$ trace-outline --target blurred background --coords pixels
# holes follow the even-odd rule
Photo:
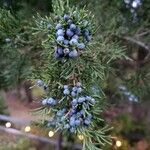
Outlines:
[[[127,57],[123,59],[115,61],[112,65],[111,71],[104,84],[106,96],[108,103],[108,107],[103,114],[109,124],[115,128],[111,131],[112,138],[112,145],[105,146],[104,150],[150,150],[150,82],[150,0],[70,0],[71,5],[76,5],[79,7],[83,7],[86,5],[89,10],[94,14],[96,22],[100,27],[97,35],[101,42],[110,42],[110,50],[112,46],[120,47],[124,50]],[[52,4],[52,0],[0,0],[1,13],[0,14],[0,150],[53,150],[59,141],[57,135],[54,136],[52,131],[36,125],[32,125],[32,121],[39,120],[41,116],[30,110],[39,108],[40,106],[37,99],[40,99],[43,91],[37,87],[31,90],[32,83],[26,79],[31,76],[37,66],[41,65],[40,58],[42,47],[40,44],[40,37],[36,38],[32,35],[32,31],[29,27],[33,25],[34,20],[33,17],[37,12],[43,15],[47,15],[53,12]],[[74,149],[80,149],[80,144],[82,141],[82,137],[77,137],[74,145]],[[64,137],[63,142],[64,147],[60,149],[70,149],[70,145]],[[116,45],[111,45],[111,41],[116,42]],[[1,28],[3,24],[6,28]]]

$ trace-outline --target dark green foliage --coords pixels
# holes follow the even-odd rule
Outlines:
[[[32,8],[36,10],[45,11],[45,12],[48,11],[52,11],[52,0],[0,0],[0,7],[10,10],[15,14],[19,11],[21,10],[21,11],[25,8],[23,7],[27,7],[32,9]]]
[[[21,138],[17,139],[16,137],[16,139],[14,138],[12,142],[11,136],[10,138],[7,134],[7,136],[8,140],[7,138],[8,144],[6,144],[6,141],[3,141],[4,139],[2,141],[0,144],[1,150],[28,150],[26,149],[31,150],[29,149],[33,150],[36,150],[35,146],[34,148],[33,145],[35,143],[30,140],[25,138]],[[6,138],[4,134],[3,136]]]
[[[149,134],[149,130],[147,133],[145,129],[148,129],[148,124],[147,126],[145,122],[143,118],[143,120],[141,120],[138,124],[137,121],[133,120],[133,118],[128,114],[121,114],[123,115],[119,115],[116,119],[116,121],[114,121],[113,125],[115,126],[119,125],[119,128],[115,128],[113,132],[118,135],[120,134],[124,137],[129,140],[129,142],[133,144],[135,142],[139,141],[144,138],[147,137],[147,138],[149,137],[148,132]]]
[[[7,109],[6,111],[7,108],[5,104],[4,100],[2,96],[0,96],[0,114],[7,114]]]
[[[149,96],[150,84],[150,80],[149,75],[150,74],[149,67],[149,57],[150,49],[149,45],[150,39],[150,34],[149,30],[150,22],[150,17],[149,13],[150,1],[146,0],[142,1],[142,5],[137,12],[138,14],[138,22],[134,23],[132,21],[131,13],[125,7],[123,1],[119,1],[113,0],[112,1],[106,0],[97,0],[90,1],[86,0],[82,3],[75,1],[82,6],[87,5],[89,9],[93,12],[97,21],[100,26],[99,33],[99,37],[102,41],[102,43],[106,43],[106,41],[112,45],[112,42],[118,41],[119,45],[123,46],[127,53],[129,58],[126,58],[126,63],[128,64],[115,64],[113,72],[108,78],[111,81],[107,84],[111,85],[110,90],[114,91],[114,85],[119,86],[123,81],[123,84],[128,86],[128,87],[135,95],[139,97],[141,101],[147,100]],[[140,42],[149,48],[140,47],[139,42]],[[132,62],[136,63],[132,67]],[[113,84],[112,79],[116,79]],[[137,55],[136,58],[132,55]],[[127,35],[130,38],[126,38]],[[112,50],[110,47],[110,53]],[[117,79],[116,77],[115,73],[117,75]],[[119,62],[125,61],[123,60]]]
[[[20,50],[20,48],[26,45],[22,42],[25,40],[25,34],[23,30],[22,23],[10,13],[10,12],[3,9],[0,9],[0,41],[1,45],[0,50],[1,50],[0,57],[0,89],[5,88],[11,87],[16,85],[21,81],[29,74],[30,70],[30,63],[28,58],[24,52]]]

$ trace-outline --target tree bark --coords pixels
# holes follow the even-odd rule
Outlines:
[[[56,148],[56,150],[62,150],[62,142],[63,138],[62,137],[62,133],[60,133],[58,138],[58,142]]]
[[[24,85],[24,89],[29,103],[32,103],[33,99],[32,97],[32,93],[30,87],[32,86],[30,82],[31,81],[25,81],[23,85]]]

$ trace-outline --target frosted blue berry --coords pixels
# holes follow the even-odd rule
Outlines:
[[[78,102],[77,99],[72,99],[74,100],[70,103],[74,106],[76,106]]]
[[[70,26],[73,22],[70,18],[67,22]]]
[[[117,88],[119,88],[119,90],[123,91],[127,91],[127,88],[123,85],[121,85]]]
[[[64,127],[65,129],[69,129],[70,127],[69,123],[68,125],[67,123]]]
[[[84,36],[87,36],[85,37],[89,36],[90,32],[89,34],[89,30],[85,29],[83,32]]]
[[[80,112],[77,113],[77,118],[81,117],[82,116]]]
[[[64,45],[68,45],[69,43],[69,41],[65,39],[64,41]]]
[[[66,111],[66,109],[64,107],[61,111],[63,112],[61,113],[65,113]]]
[[[135,10],[138,6],[138,5],[137,1],[133,1],[132,4],[132,6]]]
[[[78,57],[78,52],[75,50],[74,50],[70,52],[69,55],[70,58],[74,58]]]
[[[87,97],[84,97],[86,102],[87,101],[89,101],[85,98]]]
[[[81,97],[83,98],[83,102],[84,101],[87,99],[85,97]]]
[[[90,101],[92,98],[93,97],[87,96],[86,95],[86,100]]]
[[[48,100],[47,98],[47,103],[48,105],[52,105],[52,106],[56,105],[56,100],[52,99],[54,98],[49,98]]]
[[[52,25],[50,24],[48,24],[47,27],[47,29],[51,29]]]
[[[69,43],[72,47],[73,46],[78,45],[78,43],[77,39],[73,38],[72,38]]]
[[[64,20],[67,21],[70,19],[70,16],[66,14],[64,16]]]
[[[62,36],[58,36],[57,38],[57,42],[62,43],[64,41],[64,37]]]
[[[135,101],[136,103],[137,99],[136,96],[132,94],[128,97],[129,101]]]
[[[64,36],[64,30],[63,29],[59,29],[56,33],[57,36]]]
[[[70,30],[73,31],[77,30],[76,29],[76,25],[75,24],[71,24],[70,26]]]
[[[73,35],[75,36],[71,37],[78,40],[79,38],[79,36],[77,35]]]
[[[130,3],[130,0],[124,0],[125,3],[128,4]]]
[[[65,48],[63,51],[65,55],[69,54],[70,51],[69,48]]]
[[[84,43],[80,43],[79,45],[78,43],[78,49],[85,49],[85,44]]]
[[[77,96],[76,95],[76,94],[73,90],[71,93],[72,98],[73,97]]]
[[[54,107],[57,103],[56,100],[54,100],[52,104]]]
[[[75,126],[75,119],[74,121],[72,120],[69,122],[70,126]]]
[[[61,110],[59,110],[56,115],[59,117],[63,116],[63,114]]]
[[[90,119],[86,119],[84,122],[85,125],[90,125],[91,121]]]
[[[56,52],[55,51],[54,56],[56,59],[61,57],[60,56],[57,52]]]
[[[73,116],[76,112],[76,108],[73,108],[74,106],[73,104],[72,107],[71,111],[69,113],[70,116]]]
[[[92,119],[92,115],[90,114],[89,113],[87,117],[90,121]]]
[[[81,97],[78,99],[78,103],[83,103],[85,101],[85,97]]]
[[[80,113],[82,115],[86,114],[85,113],[84,110],[81,110]]]
[[[76,85],[77,87],[81,87],[83,85],[79,82],[77,82]]]
[[[124,92],[125,97],[126,96],[129,96],[133,94],[130,92]]]
[[[80,87],[77,89],[77,93],[81,93],[82,92],[82,88]]]
[[[97,103],[96,102],[94,98],[93,98],[89,101],[93,104]]]
[[[135,96],[134,101],[134,102],[138,102],[138,97]]]
[[[69,122],[70,126],[75,126],[75,118],[73,117],[71,117]]]
[[[60,55],[63,55],[63,48],[62,47],[58,47],[57,49],[57,53]]]
[[[64,89],[68,89],[70,87],[68,85],[64,85]]]
[[[41,80],[37,80],[36,85],[40,87],[43,87],[45,83]]]
[[[92,36],[87,36],[86,38],[87,42],[90,42],[92,40]]]
[[[100,94],[100,92],[99,88],[95,85],[96,86],[92,86],[91,89],[93,93],[93,94],[97,95],[99,92]]]
[[[72,115],[72,117],[70,117],[70,121],[75,121],[75,115]]]
[[[72,91],[76,92],[78,88],[77,87],[73,87],[72,90]]]
[[[77,26],[75,33],[75,34],[80,35],[81,35],[81,29],[78,27]]]
[[[79,120],[75,120],[75,124],[76,126],[80,126],[81,125],[81,121]]]
[[[10,38],[6,38],[5,41],[7,43],[11,42],[11,39]]]
[[[63,91],[64,95],[69,95],[70,93],[71,92],[67,89],[66,89]]]
[[[75,131],[75,128],[71,128],[70,131],[72,133],[76,132]]]
[[[42,105],[47,105],[47,99],[45,99],[42,101]]]
[[[67,29],[66,34],[70,39],[74,34],[70,29]]]
[[[56,25],[56,30],[62,29],[62,25],[60,23]]]
[[[64,122],[65,120],[65,116],[62,116],[61,118],[61,122]]]

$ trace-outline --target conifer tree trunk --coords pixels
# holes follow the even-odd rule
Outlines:
[[[27,98],[27,99],[30,104],[33,100],[32,95],[31,89],[30,91],[31,83],[29,81],[25,81],[24,84],[24,88]]]
[[[63,141],[62,137],[62,133],[60,133],[58,137],[58,141],[57,145],[56,150],[62,150],[62,139]]]

